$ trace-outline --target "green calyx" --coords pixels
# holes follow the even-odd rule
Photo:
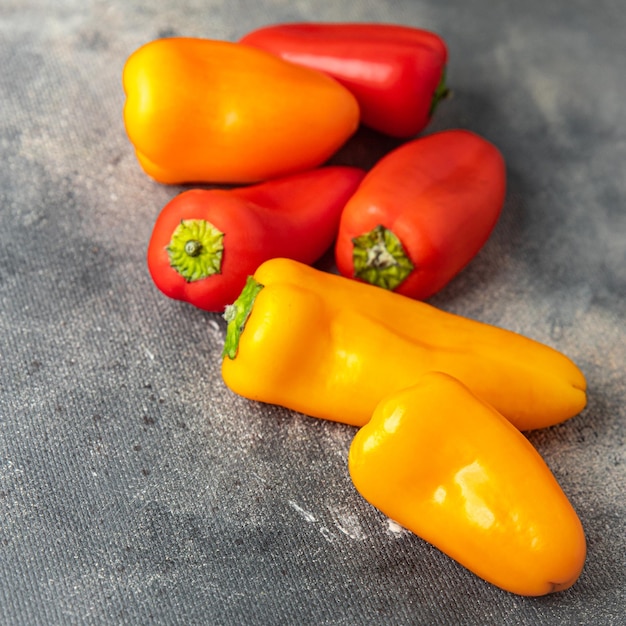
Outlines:
[[[429,118],[433,115],[440,101],[444,99],[449,96],[450,92],[446,84],[446,67],[444,67],[442,71],[441,77],[436,89],[433,95],[429,112]]]
[[[217,229],[214,225],[207,221],[199,219],[181,220],[174,231],[170,241],[166,248],[171,266],[176,271],[188,282],[192,282],[204,279],[211,275],[220,273],[224,247],[223,242],[224,233]]]
[[[240,338],[253,307],[257,296],[264,286],[249,275],[242,291],[234,303],[227,306],[223,315],[224,318],[227,322],[227,327],[225,341],[222,356],[232,359],[236,359]]]
[[[380,224],[370,231],[352,239],[353,247],[353,256],[354,276],[371,284],[391,290],[399,286],[410,274],[413,270],[414,266],[404,249],[398,237],[390,230]]]

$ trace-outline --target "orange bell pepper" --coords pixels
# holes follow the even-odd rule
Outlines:
[[[127,133],[145,172],[159,182],[172,184],[200,182],[223,183],[243,183],[256,182],[313,168],[325,162],[357,129],[359,122],[358,102],[347,89],[323,73],[287,62],[267,52],[240,44],[196,38],[170,38],[152,41],[138,49],[128,58],[123,71],[123,84],[126,95],[124,117]]]
[[[412,387],[386,397],[376,408],[370,422],[355,435],[349,453],[349,470],[355,486],[363,497],[389,517],[438,548],[476,574],[491,583],[516,594],[536,596],[567,589],[579,578],[586,556],[586,542],[579,518],[546,464],[527,439],[493,408],[475,396],[460,382],[442,373],[427,373]]]
[[[281,405],[308,415],[360,426],[367,422],[380,398],[411,385],[426,371],[439,370],[456,377],[499,410],[520,430],[529,430],[559,423],[575,415],[585,407],[585,377],[572,361],[556,350],[518,334],[443,311],[423,302],[365,283],[321,271],[289,259],[272,259],[261,264],[238,299],[226,311],[228,325],[222,369],[223,379],[231,390],[250,399]]]

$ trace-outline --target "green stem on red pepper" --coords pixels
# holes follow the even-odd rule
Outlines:
[[[214,274],[220,273],[224,246],[223,241],[224,234],[208,221],[200,219],[193,219],[189,220],[182,220],[173,233],[169,244],[166,248],[170,262],[170,266],[178,272],[187,282],[191,282],[203,279]]]
[[[354,273],[355,277],[377,286],[392,290],[399,286],[414,269],[414,265],[406,253],[398,237],[390,230],[381,225],[378,225],[370,231],[352,239],[353,245],[353,251]]]
[[[434,93],[429,112],[429,117],[432,117],[439,103],[450,95],[450,91],[446,83],[446,69],[445,65],[442,71],[441,78]]]

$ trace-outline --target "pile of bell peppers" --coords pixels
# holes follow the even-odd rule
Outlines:
[[[150,41],[130,55],[123,70],[125,128],[141,168],[158,183],[186,186],[158,213],[147,249],[147,266],[155,285],[166,295],[209,312],[222,313],[227,322],[222,359],[222,378],[229,389],[251,400],[275,404],[314,417],[345,423],[357,428],[347,460],[354,486],[369,503],[485,580],[515,594],[540,595],[569,588],[579,578],[587,553],[581,521],[549,469],[523,432],[559,424],[583,411],[586,403],[586,378],[572,361],[559,351],[510,331],[442,311],[425,302],[467,266],[487,241],[506,203],[506,166],[496,145],[470,130],[456,128],[423,134],[447,93],[448,47],[438,34],[414,27],[385,24],[306,24],[266,25],[235,42],[177,37]],[[368,170],[327,163],[362,125],[400,141]],[[332,249],[337,272],[317,270],[313,265]]]

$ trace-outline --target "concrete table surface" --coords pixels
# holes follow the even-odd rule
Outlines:
[[[484,0],[331,2],[140,0],[2,0],[0,10],[0,620],[7,625],[123,624],[624,624],[626,547],[624,498],[626,227],[626,12],[620,0],[495,2]],[[514,596],[484,582],[423,541],[389,521],[360,497],[350,481],[345,460],[355,429],[241,399],[226,388],[219,372],[225,325],[221,317],[166,298],[153,285],[144,262],[147,242],[159,208],[183,189],[156,184],[141,172],[123,128],[121,73],[126,58],[142,44],[161,36],[182,35],[235,40],[253,28],[281,21],[393,22],[431,29],[446,38],[450,53],[448,80],[454,95],[443,103],[426,131],[467,127],[498,145],[508,164],[508,193],[502,216],[486,246],[461,275],[430,300],[436,306],[525,334],[568,354],[585,372],[589,388],[587,409],[565,424],[528,434],[579,513],[589,543],[583,576],[571,590],[536,599]],[[360,131],[332,161],[370,167],[390,145],[382,136]]]

